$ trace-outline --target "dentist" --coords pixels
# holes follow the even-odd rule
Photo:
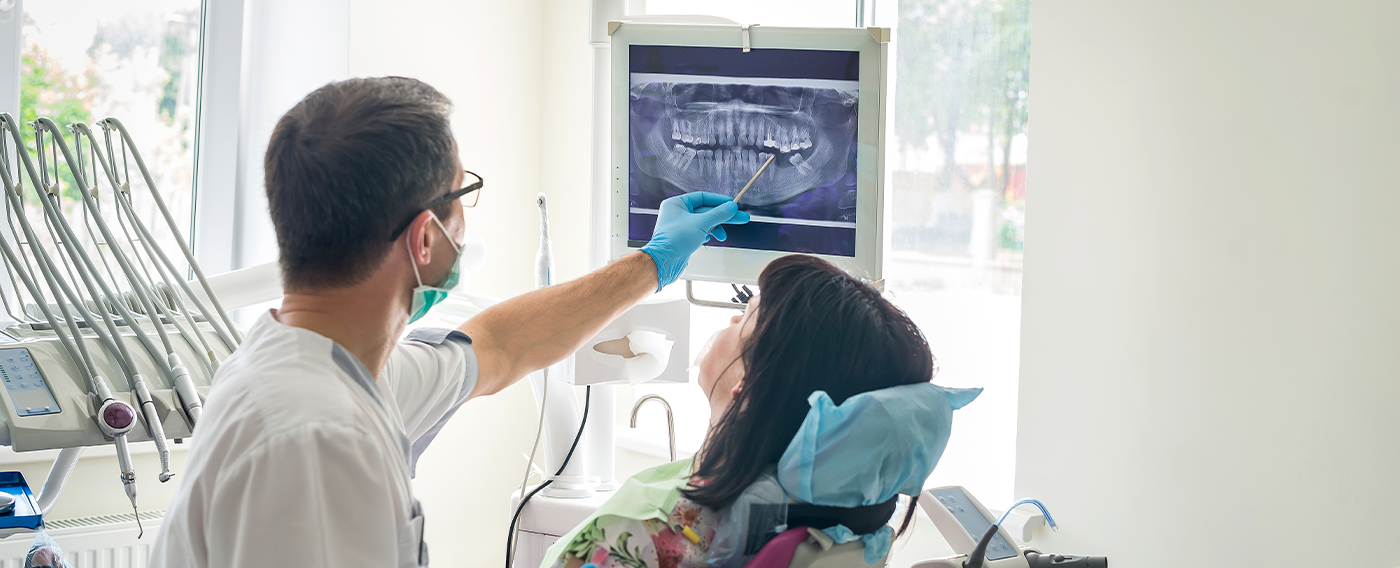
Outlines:
[[[582,278],[503,301],[455,329],[417,330],[400,342],[405,325],[423,316],[456,282],[464,223],[462,207],[475,205],[484,181],[463,170],[448,120],[451,104],[440,92],[416,80],[394,77],[340,81],[314,91],[285,114],[274,129],[264,160],[267,197],[276,234],[286,296],[280,308],[261,315],[238,350],[219,368],[182,480],[153,549],[153,567],[407,567],[427,565],[423,512],[410,487],[416,461],[443,425],[466,400],[498,392],[532,372],[562,360],[629,307],[678,278],[692,253],[711,237],[725,239],[723,225],[749,221],[728,197],[695,192],[664,201],[652,241],[642,249]]]

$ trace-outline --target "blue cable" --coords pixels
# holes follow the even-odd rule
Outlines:
[[[1035,499],[1023,499],[1011,505],[995,524],[995,526],[1000,527],[1004,521],[1010,514],[1013,510],[1021,505],[1028,504],[1032,504],[1039,508],[1047,523],[1054,531],[1058,532],[1059,530],[1057,525],[1045,506],[1039,501]]]

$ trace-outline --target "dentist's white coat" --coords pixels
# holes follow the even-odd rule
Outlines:
[[[207,568],[290,566],[303,567],[409,567],[427,565],[426,547],[422,542],[424,515],[411,490],[412,466],[446,420],[468,398],[477,381],[478,365],[468,337],[451,330],[417,330],[396,347],[378,381],[349,351],[313,331],[282,325],[269,312],[260,318],[238,350],[219,369],[172,505],[167,513],[153,551],[151,566]]]

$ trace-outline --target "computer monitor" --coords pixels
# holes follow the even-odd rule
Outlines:
[[[752,284],[769,261],[792,252],[818,255],[870,281],[882,278],[885,113],[888,29],[822,29],[753,27],[748,30],[749,51],[743,50],[744,34],[737,26],[641,24],[622,24],[612,35],[612,96],[611,257],[616,259],[645,245],[652,236],[661,200],[697,190],[736,196],[766,161],[773,160],[738,202],[753,218],[748,225],[727,227],[728,240],[710,242],[692,257],[683,279]]]

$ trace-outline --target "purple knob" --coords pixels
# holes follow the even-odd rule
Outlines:
[[[133,423],[135,416],[134,410],[129,405],[119,402],[115,402],[106,406],[102,413],[102,419],[107,426],[115,430],[120,430],[128,427]]]

